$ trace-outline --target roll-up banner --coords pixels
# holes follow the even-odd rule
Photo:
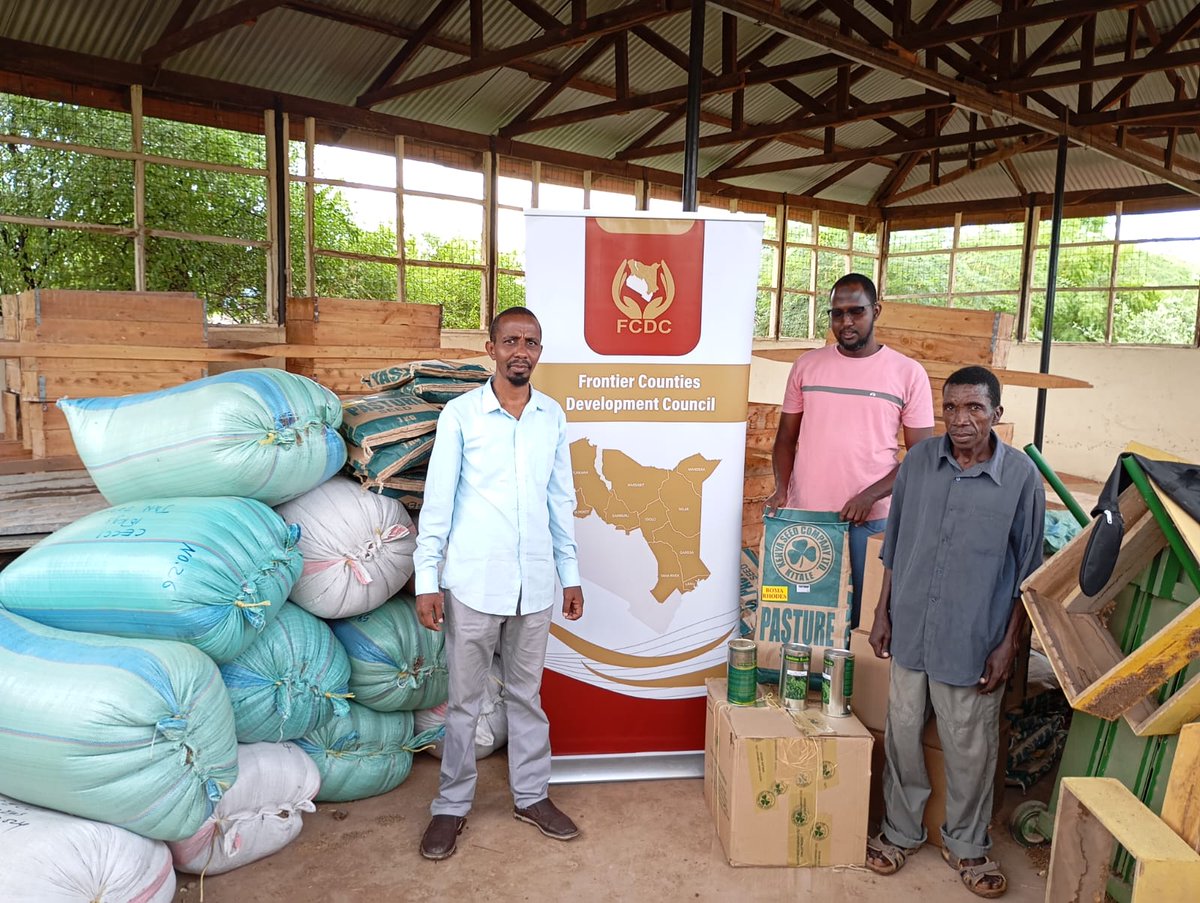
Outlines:
[[[557,610],[551,630],[542,691],[555,757],[703,750],[706,677],[725,675],[726,642],[738,633],[739,569],[749,372],[762,242],[763,218],[735,214],[623,215],[529,211],[526,216],[526,301],[542,322],[544,350],[533,382],[559,402],[566,413],[576,493],[575,528],[586,604],[582,619],[568,623]]]

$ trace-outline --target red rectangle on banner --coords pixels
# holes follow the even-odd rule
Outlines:
[[[598,354],[618,356],[678,356],[687,354],[697,346],[701,330],[702,263],[704,252],[704,222],[648,220],[600,217],[586,220],[584,336],[588,346]]]

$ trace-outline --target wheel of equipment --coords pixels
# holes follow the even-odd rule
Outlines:
[[[1009,820],[1009,826],[1010,832],[1016,842],[1024,847],[1033,847],[1050,842],[1050,838],[1043,833],[1043,820],[1048,811],[1045,803],[1035,800],[1028,800],[1019,804],[1013,811]]]

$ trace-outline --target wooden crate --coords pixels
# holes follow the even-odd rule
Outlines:
[[[1123,716],[1138,736],[1173,733],[1200,713],[1200,676],[1192,679],[1160,705],[1151,695],[1166,681],[1200,655],[1200,599],[1193,603],[1127,656],[1101,621],[1100,611],[1168,546],[1166,538],[1135,486],[1131,486],[1120,495],[1119,504],[1126,529],[1110,580],[1095,596],[1086,596],[1079,587],[1078,574],[1091,530],[1086,529],[1023,583],[1022,596],[1034,629],[1072,707],[1111,721]]]
[[[1137,863],[1131,891],[1131,903],[1193,903],[1200,895],[1200,856],[1116,779],[1100,777],[1067,777],[1062,780],[1056,815],[1045,903],[1067,903],[1071,901],[1097,901],[1104,900],[1115,843],[1120,843]]]
[[[874,333],[879,341],[917,360],[940,361],[966,366],[973,364],[1001,368],[1006,366],[1013,335],[1014,318],[1011,314],[982,310],[895,303],[884,305]]]
[[[340,395],[363,395],[373,391],[361,382],[365,374],[405,361],[441,357],[441,309],[440,305],[333,298],[289,298],[286,309],[286,339],[289,345],[303,345],[315,348],[370,345],[397,349],[397,354],[386,358],[345,360],[289,357],[285,360],[288,371],[313,379]]]
[[[10,431],[9,415],[15,412],[22,444],[34,459],[75,455],[75,450],[64,417],[53,404],[60,398],[125,395],[159,390],[208,375],[205,360],[165,360],[132,353],[127,357],[87,355],[86,348],[93,345],[125,347],[147,346],[165,349],[202,349],[207,345],[204,301],[190,293],[99,292],[64,290],[35,290],[0,298],[6,340],[39,345],[77,345],[86,350],[75,356],[24,356],[5,360],[5,383],[14,400],[5,399],[5,432]]]

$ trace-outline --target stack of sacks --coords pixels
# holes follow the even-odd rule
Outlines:
[[[234,372],[139,396],[60,401],[81,456],[97,486],[115,508],[89,516],[49,537],[0,574],[0,791],[28,803],[111,823],[155,840],[186,841],[206,825],[222,825],[250,806],[237,797],[215,815],[216,807],[239,774],[237,734],[305,732],[344,709],[349,661],[325,624],[284,604],[302,568],[296,529],[267,507],[294,499],[329,479],[345,462],[340,403],[334,394],[301,376],[266,369]],[[273,675],[265,703],[243,685],[238,726],[217,662],[244,679],[256,664],[249,650],[261,637],[268,662],[284,646],[295,654],[287,662],[256,665]],[[277,813],[308,804],[316,789],[311,769],[298,778],[294,765],[290,772],[300,791],[270,791],[260,808]],[[220,854],[244,863],[247,843],[223,830]],[[249,844],[269,852],[296,835],[301,821],[295,817],[268,842]],[[158,885],[146,885],[133,899],[157,900]]]
[[[168,845],[176,868],[190,874],[220,874],[271,855],[290,843],[302,830],[302,813],[316,811],[313,802],[321,783],[315,762],[298,747],[289,743],[255,743],[238,746],[238,779],[200,829],[188,839]]]
[[[304,558],[303,572],[291,591],[290,599],[308,612],[323,618],[345,618],[375,610],[403,587],[412,575],[416,535],[411,518],[398,500],[366,491],[352,479],[339,475],[295,500],[276,507],[276,512],[289,523],[300,527],[301,534],[298,547]]]
[[[311,380],[278,369],[237,370],[160,391],[116,398],[62,399],[57,404],[65,413],[79,455],[103,496],[112,504],[160,496],[241,496],[276,505],[303,494],[336,474],[346,460],[345,446],[336,430],[341,422],[341,405],[336,395]]]
[[[93,513],[45,538],[0,573],[0,607],[53,627],[118,636],[177,640],[194,645],[219,663],[228,662],[244,651],[279,611],[303,565],[296,547],[297,533],[266,505],[248,498],[151,498]]]
[[[320,790],[315,799],[322,801],[350,801],[387,793],[403,782],[411,771],[413,754],[424,749],[443,735],[444,728],[440,727],[414,735],[414,723],[412,712],[376,712],[352,701],[348,718],[337,719],[296,742],[312,758],[320,774]]]
[[[365,397],[348,400],[343,411],[343,434],[349,444],[349,469],[370,489],[397,498],[408,508],[418,510],[422,504],[425,478],[424,467],[431,453],[438,414],[447,402],[478,387],[490,377],[490,371],[478,365],[441,361],[425,361],[373,372],[363,379],[367,384],[382,391]]]
[[[348,711],[350,665],[345,651],[326,623],[291,603],[286,603],[277,617],[246,651],[220,669],[232,706],[238,742],[294,740],[318,728],[332,719],[345,716]]]
[[[506,703],[500,660],[497,656],[493,661],[486,684],[475,735],[475,758],[479,759],[490,755],[506,743],[508,734]],[[442,703],[431,708],[419,710],[414,713],[414,723],[416,731],[427,731],[445,725],[447,704]],[[438,739],[428,751],[437,758],[442,758],[444,740]]]
[[[349,655],[351,672],[349,686],[357,702],[379,712],[413,711],[438,705],[446,701],[448,693],[448,677],[443,632],[430,630],[418,623],[413,596],[401,593],[374,611],[355,617],[331,622],[334,633]]]
[[[192,646],[171,641],[120,639],[48,628],[7,612],[0,614],[0,793],[25,802],[116,825],[153,839],[178,841],[195,833],[237,777],[237,758],[233,714],[215,663]]]
[[[176,883],[170,851],[164,843],[144,838],[121,828],[33,806],[0,796],[0,834],[4,850],[0,858],[0,901],[137,901],[141,903],[168,903],[174,898]]]

